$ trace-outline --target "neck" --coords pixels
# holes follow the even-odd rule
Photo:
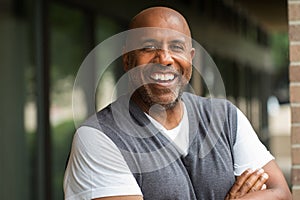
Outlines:
[[[179,124],[182,119],[184,110],[183,109],[183,104],[181,100],[178,100],[175,105],[170,108],[166,109],[164,106],[157,104],[150,106],[141,100],[142,99],[135,94],[132,96],[132,100],[145,112],[161,124],[168,130],[172,129],[179,125]]]

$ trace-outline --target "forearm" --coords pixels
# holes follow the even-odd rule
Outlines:
[[[268,189],[259,191],[252,192],[247,194],[241,198],[238,199],[245,200],[281,200],[290,200],[292,199],[291,194],[285,191],[282,191],[278,189]]]
[[[238,177],[235,183],[231,189],[226,196],[225,200],[236,199],[249,199],[253,200],[257,199],[264,200],[289,200],[293,198],[283,175],[274,161],[270,161],[267,165],[264,166],[264,170],[260,169],[253,172],[250,170],[246,170],[242,175]],[[267,189],[263,189],[264,183]]]
[[[126,196],[119,196],[105,197],[93,199],[94,200],[143,200],[143,197],[138,195],[130,195]]]

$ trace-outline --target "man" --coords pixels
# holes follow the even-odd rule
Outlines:
[[[129,92],[85,122],[77,131],[74,137],[71,154],[65,174],[64,185],[65,199],[91,199],[128,200],[153,199],[157,200],[176,199],[184,200],[201,199],[291,199],[291,195],[283,176],[271,155],[259,141],[249,123],[243,114],[231,104],[224,100],[207,99],[183,92],[183,88],[188,84],[192,73],[192,62],[195,52],[191,40],[191,35],[188,24],[182,15],[171,9],[163,7],[155,7],[144,10],[134,17],[130,24],[130,29],[138,31],[128,34],[124,50],[123,62],[125,71],[129,73],[130,90]]]

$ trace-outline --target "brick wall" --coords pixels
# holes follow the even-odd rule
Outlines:
[[[290,52],[290,64],[289,69],[290,73],[290,91],[291,113],[291,133],[292,155],[292,185],[293,199],[300,199],[300,0],[288,0],[289,25]]]

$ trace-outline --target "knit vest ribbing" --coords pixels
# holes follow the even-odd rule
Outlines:
[[[88,120],[82,125],[91,126],[100,130],[114,142],[121,152],[142,191],[144,196],[144,200],[192,200],[196,199],[201,200],[208,200],[210,199],[223,200],[225,196],[235,181],[233,170],[233,162],[232,149],[236,139],[237,123],[236,108],[226,100],[218,99],[209,99],[196,96],[188,93],[184,93],[182,99],[187,109],[189,124],[189,147],[187,156],[182,156],[177,149],[175,145],[154,127],[144,113],[132,102],[128,100],[127,96],[123,96]]]

